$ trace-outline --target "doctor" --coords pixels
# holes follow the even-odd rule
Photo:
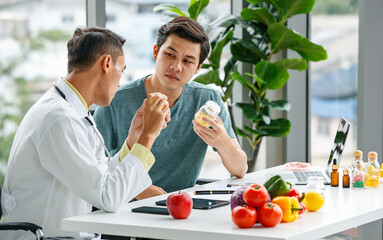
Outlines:
[[[72,38],[67,44],[68,52],[68,75],[62,78],[35,103],[25,116],[16,134],[11,151],[2,194],[2,204],[4,215],[4,222],[31,222],[41,226],[46,236],[53,237],[94,237],[93,234],[66,232],[61,231],[61,219],[90,212],[92,205],[100,209],[111,212],[116,211],[123,205],[147,188],[152,184],[148,172],[155,160],[150,150],[154,141],[169,120],[169,110],[167,97],[159,93],[149,95],[139,110],[135,120],[141,127],[132,131],[140,136],[136,143],[129,149],[126,143],[115,156],[111,157],[105,147],[102,137],[98,131],[92,117],[88,112],[88,106],[95,104],[102,106],[109,105],[118,88],[122,72],[126,67],[122,46],[125,41],[118,35],[107,29],[93,27],[91,28],[76,29]],[[0,231],[0,239],[35,239],[30,232],[20,231],[16,232]]]

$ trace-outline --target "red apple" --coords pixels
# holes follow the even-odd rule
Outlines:
[[[191,196],[188,193],[184,192],[177,192],[179,193],[174,193],[169,195],[167,199],[166,204],[170,214],[175,218],[178,219],[183,219],[187,218],[190,214],[192,209],[193,203]]]

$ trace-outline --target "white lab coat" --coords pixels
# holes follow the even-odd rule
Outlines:
[[[61,227],[61,219],[90,212],[92,205],[103,210],[113,212],[118,210],[120,206],[126,203],[152,184],[151,180],[147,172],[139,160],[129,153],[120,164],[117,153],[108,164],[104,149],[95,134],[95,130],[84,118],[88,114],[77,96],[61,78],[57,83],[58,88],[65,94],[67,101],[60,96],[56,89],[52,88],[40,98],[28,112],[21,123],[14,140],[9,159],[7,171],[3,188],[2,203],[4,215],[4,222],[26,221],[35,223],[43,228],[45,236],[90,236],[87,233],[62,232]],[[0,231],[0,239],[34,239],[34,235],[28,232],[20,231],[11,236],[9,231]]]

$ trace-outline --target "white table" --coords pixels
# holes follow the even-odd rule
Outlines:
[[[170,216],[136,213],[131,212],[132,208],[145,205],[154,207],[157,200],[166,199],[167,195],[160,196],[135,202],[128,204],[117,213],[107,213],[100,211],[84,215],[67,218],[62,221],[62,227],[64,231],[87,232],[94,232],[113,235],[143,237],[163,239],[228,239],[243,240],[248,239],[255,240],[260,239],[293,240],[319,239],[358,226],[358,239],[382,239],[383,197],[383,185],[376,189],[348,189],[337,187],[326,186],[326,201],[323,207],[317,212],[307,212],[302,215],[293,223],[282,223],[272,228],[265,228],[258,224],[249,229],[240,229],[234,225],[231,219],[230,205],[209,210],[197,210],[193,209],[191,214],[187,219],[179,220],[174,219]],[[243,179],[229,179],[185,190],[195,197],[200,197],[229,200],[231,195],[193,195],[192,191],[196,189],[225,189],[228,182],[242,184],[252,182],[264,183],[265,179],[264,174],[268,169],[249,174]],[[305,186],[296,186],[303,192]],[[277,170],[282,167],[277,167],[272,170]]]

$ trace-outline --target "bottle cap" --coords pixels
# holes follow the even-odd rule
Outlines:
[[[353,154],[356,160],[357,159],[361,159],[363,156],[363,152],[359,150],[355,150]]]
[[[378,154],[376,152],[372,151],[368,153],[368,158],[374,159],[375,160],[378,156]]]
[[[343,173],[344,175],[348,175],[349,174],[349,170],[345,169],[344,168]]]
[[[338,169],[338,165],[334,164],[336,165],[332,165],[332,169],[334,170]]]
[[[207,101],[205,105],[206,107],[207,112],[211,115],[218,115],[220,113],[221,109],[220,106],[215,102],[210,100],[208,101]]]

